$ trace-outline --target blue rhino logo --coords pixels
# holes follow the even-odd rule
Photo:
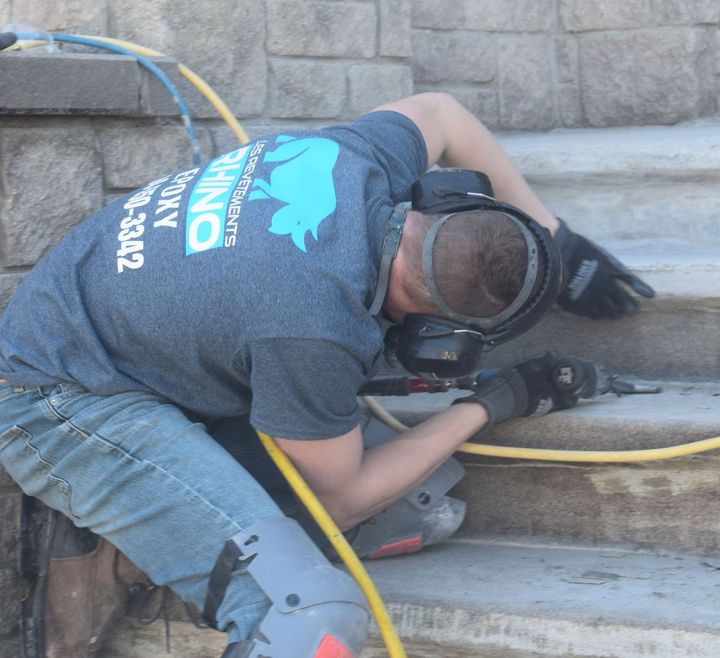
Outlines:
[[[269,231],[281,235],[291,235],[293,243],[302,251],[306,253],[305,237],[308,230],[316,241],[318,225],[336,209],[336,196],[332,173],[339,151],[338,143],[325,138],[298,138],[282,135],[277,137],[276,144],[281,144],[274,150],[266,153],[262,162],[278,162],[270,174],[270,182],[259,178],[255,179],[248,199],[253,200],[272,198],[287,204],[274,213]]]

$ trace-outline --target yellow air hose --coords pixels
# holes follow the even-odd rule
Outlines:
[[[564,462],[636,462],[668,459],[691,455],[720,448],[720,436],[662,448],[621,451],[595,451],[538,449],[510,447],[466,442],[459,447],[457,451],[471,454],[504,458]],[[391,414],[376,400],[370,397],[362,397],[363,400],[374,415],[385,424],[399,432],[410,429]]]
[[[366,570],[342,533],[297,470],[271,436],[257,430],[258,436],[272,459],[325,534],[365,594],[391,658],[406,658],[406,653],[396,633],[384,604]]]

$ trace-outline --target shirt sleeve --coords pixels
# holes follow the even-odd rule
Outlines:
[[[351,431],[359,422],[358,392],[368,374],[360,361],[340,345],[323,339],[269,338],[251,341],[244,355],[244,369],[250,372],[252,399],[250,419],[252,426],[274,437],[303,440],[315,440],[335,437]]]
[[[428,169],[427,148],[423,137],[414,122],[404,115],[394,111],[382,110],[364,115],[345,128],[353,132],[364,140],[370,146],[372,159],[383,169],[389,183],[391,197],[394,203],[410,200],[410,186]]]

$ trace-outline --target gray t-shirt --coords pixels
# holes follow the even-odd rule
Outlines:
[[[114,202],[73,229],[26,277],[0,320],[0,376],[15,384],[35,385],[74,380],[96,394],[107,395],[130,390],[152,391],[195,413],[215,418],[250,412],[252,425],[272,435],[300,439],[322,439],[345,433],[358,424],[356,395],[382,350],[382,332],[368,310],[374,292],[385,224],[395,204],[408,199],[409,187],[427,168],[427,152],[420,132],[408,118],[392,111],[366,115],[352,124],[264,137],[202,165],[176,172]]]

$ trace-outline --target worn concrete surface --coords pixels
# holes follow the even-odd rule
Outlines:
[[[674,298],[694,300],[697,306],[720,309],[720,222],[714,220],[713,229],[717,234],[718,240],[712,240],[707,231],[694,242],[690,242],[686,236],[685,240],[669,239],[659,235],[651,239],[647,238],[634,240],[607,239],[602,242],[608,250],[653,287],[658,298],[668,302]]]
[[[213,631],[198,629],[188,622],[172,622],[170,629],[170,651],[166,652],[166,637],[163,625],[158,621],[149,626],[142,627],[128,617],[119,623],[115,634],[111,641],[106,645],[101,654],[103,658],[218,658],[224,649],[225,635]],[[543,658],[543,654],[505,649],[491,649],[465,648],[446,644],[441,645],[431,642],[410,642],[402,642],[408,658]],[[387,658],[388,651],[382,639],[375,634],[370,640],[367,646],[359,658]]]
[[[467,503],[467,514],[458,536],[551,541],[559,544],[630,545],[648,548],[665,548],[699,554],[720,555],[720,528],[717,511],[720,501],[720,460],[717,456],[692,459],[629,465],[602,465],[588,466],[530,462],[467,465],[467,477],[454,489],[453,495]]]
[[[440,645],[433,642],[402,642],[408,658],[548,658],[547,654],[543,655],[535,652],[517,651],[506,649],[481,649],[475,648],[467,649],[446,644]],[[380,638],[372,638],[368,645],[359,658],[387,658],[389,652]]]
[[[702,380],[713,380],[720,372],[720,241],[697,243],[661,239],[622,241],[616,239],[603,242],[611,253],[655,289],[656,297],[649,300],[637,297],[640,311],[637,315],[619,320],[596,321],[577,317],[556,308],[527,333],[487,353],[487,364],[494,364],[546,349],[572,354],[595,360],[614,372],[650,378]],[[720,227],[720,223],[714,218],[715,227]]]
[[[720,562],[707,558],[627,550],[566,548],[470,540],[450,542],[415,555],[366,563],[407,647],[409,658],[530,658],[570,656],[588,658],[716,658],[720,653],[720,632],[716,618],[720,602]],[[141,627],[126,618],[102,654],[105,658],[141,658],[164,655],[173,658],[214,658],[222,652],[225,636],[212,631],[195,629],[189,622],[171,622],[171,653],[165,654],[165,635],[162,623]],[[361,658],[379,658],[386,655],[376,637]]]
[[[440,645],[457,643],[461,637],[463,647],[503,649],[532,652],[553,656],[571,655],[622,658],[681,658],[686,656],[713,657],[720,655],[720,634],[717,611],[720,606],[720,568],[716,561],[670,554],[638,553],[605,549],[587,550],[468,541],[445,544],[413,556],[369,563],[368,568],[391,612],[401,635],[416,641],[433,641]]]
[[[626,180],[635,176],[652,174],[673,180],[694,178],[704,172],[708,178],[720,168],[720,125],[717,119],[708,119],[671,126],[635,126],[631,127],[563,129],[548,132],[526,133],[500,133],[499,137],[504,147],[527,175],[542,180],[560,175],[567,176],[568,180],[587,182],[596,178],[598,174],[617,175]]]
[[[554,310],[528,332],[485,353],[483,367],[495,367],[549,349],[595,361],[612,373],[645,379],[686,380],[690,382],[711,381],[720,373],[720,305],[717,299],[700,300],[665,297],[650,300],[640,299],[640,313],[620,320],[607,320],[595,321],[575,316],[558,309]]]

